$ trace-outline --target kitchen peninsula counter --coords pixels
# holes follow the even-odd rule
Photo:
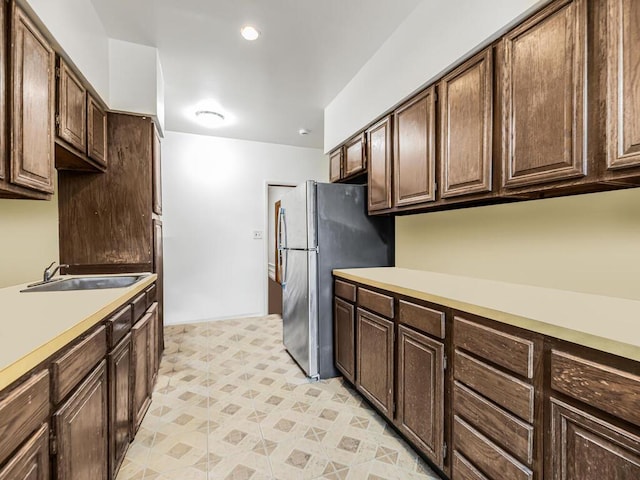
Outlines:
[[[390,267],[380,268],[338,269],[333,272],[336,277],[414,298],[423,300],[511,325],[640,362],[640,301],[635,300],[487,280],[432,272]]]
[[[148,274],[146,277],[129,287],[93,290],[20,293],[28,284],[19,285],[0,289],[0,303],[3,312],[1,324],[0,347],[0,390],[8,386],[69,343],[102,321],[126,302],[145,290],[157,280],[157,274]]]

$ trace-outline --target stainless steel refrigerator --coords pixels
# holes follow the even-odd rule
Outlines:
[[[308,377],[316,379],[338,376],[334,363],[333,342],[333,285],[332,270],[336,268],[349,268],[393,265],[395,233],[393,217],[367,216],[367,198],[366,187],[361,185],[329,184],[307,181],[286,194],[281,201],[278,231],[278,245],[283,291],[283,338],[286,349]]]

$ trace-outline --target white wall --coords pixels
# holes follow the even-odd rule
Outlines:
[[[109,104],[109,67],[108,38],[104,27],[95,9],[89,0],[18,0],[35,13],[68,56],[107,104]]]
[[[167,132],[163,144],[163,214],[165,269],[165,321],[170,324],[264,314],[266,306],[267,262],[264,243],[267,239],[252,240],[252,230],[267,231],[266,182],[299,183],[307,179],[328,180],[328,163],[321,150],[172,132]]]
[[[497,37],[497,33],[504,30],[507,25],[512,25],[533,8],[548,0],[423,0],[345,87],[325,109],[324,124],[324,148],[326,153],[420,88],[428,84],[460,59],[476,49],[479,45]]]

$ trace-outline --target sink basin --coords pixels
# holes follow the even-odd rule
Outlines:
[[[146,274],[144,275],[118,276],[106,276],[84,277],[54,280],[46,283],[33,284],[20,292],[42,292],[61,291],[86,290],[120,288],[129,287],[147,276]]]

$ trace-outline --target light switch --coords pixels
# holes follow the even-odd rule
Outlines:
[[[253,233],[253,237],[252,237],[254,240],[258,240],[263,238],[263,232],[259,230],[254,230]]]

